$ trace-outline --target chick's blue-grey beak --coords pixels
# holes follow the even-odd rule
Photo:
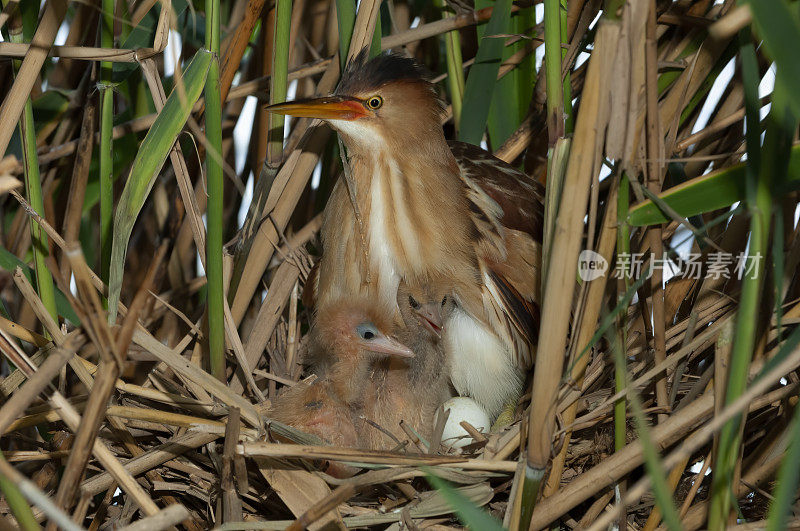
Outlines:
[[[381,335],[369,341],[366,347],[370,352],[405,358],[409,358],[414,357],[414,352],[405,345],[393,338]]]

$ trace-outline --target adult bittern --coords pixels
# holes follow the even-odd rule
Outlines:
[[[338,131],[346,147],[353,190],[343,180],[338,181],[324,212],[322,230],[323,252],[317,278],[316,303],[319,312],[342,297],[363,296],[394,305],[400,279],[420,284],[453,284],[456,308],[444,329],[444,341],[452,358],[451,379],[459,394],[472,396],[494,417],[520,394],[525,372],[531,366],[538,329],[538,270],[542,225],[542,193],[540,187],[525,175],[477,147],[446,140],[440,123],[444,108],[423,68],[415,60],[395,54],[382,54],[368,61],[365,50],[349,63],[334,94],[323,98],[300,100],[267,107],[271,112],[323,119]]]

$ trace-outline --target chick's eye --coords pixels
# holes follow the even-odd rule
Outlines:
[[[377,331],[373,327],[368,324],[362,324],[357,327],[356,330],[359,336],[360,337],[365,340],[371,340],[375,338],[377,334]]]
[[[446,295],[442,300],[441,303],[441,305],[443,308],[446,304],[448,299]]]
[[[373,96],[368,99],[366,103],[369,108],[373,110],[375,110],[381,107],[383,103],[383,99],[379,96]]]
[[[419,303],[413,298],[410,294],[408,298],[410,306],[415,309],[419,308]]]

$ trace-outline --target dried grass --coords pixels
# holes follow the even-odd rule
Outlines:
[[[596,332],[617,302],[618,286],[609,276],[580,286],[574,281],[579,250],[592,248],[614,266],[618,226],[618,175],[626,171],[638,202],[679,183],[666,169],[677,160],[687,179],[739,162],[745,112],[741,77],[734,77],[704,128],[691,132],[710,85],[728,58],[733,37],[751,21],[749,10],[703,1],[657,2],[657,12],[626,8],[621,20],[589,25],[601,9],[598,1],[570,0],[564,73],[569,72],[578,115],[571,145],[559,141],[555,169],[566,175],[559,207],[548,223],[553,235],[543,306],[543,324],[535,370],[510,428],[488,435],[477,433],[464,455],[447,454],[440,448],[441,430],[427,448],[406,425],[407,437],[391,452],[325,447],[317,438],[265,418],[271,398],[307,376],[300,365],[310,314],[299,299],[314,260],[322,206],[338,171],[331,132],[306,120],[294,120],[280,169],[262,171],[267,131],[253,132],[245,171],[259,175],[246,227],[236,236],[232,221],[224,234],[234,239],[225,258],[227,301],[224,308],[228,374],[224,383],[209,375],[204,357],[204,277],[197,274],[195,250],[205,246],[205,189],[198,156],[205,157],[204,141],[196,123],[205,106],[200,99],[189,122],[199,149],[186,142],[176,144],[134,228],[127,258],[118,322],[109,327],[102,301],[108,290],[97,275],[97,211],[91,191],[97,112],[93,60],[135,64],[143,79],[138,81],[146,105],[114,127],[113,136],[125,166],[166,101],[163,74],[166,23],[182,24],[162,14],[145,48],[108,50],[94,47],[96,27],[75,27],[92,19],[69,10],[70,45],[50,48],[67,4],[49,0],[33,44],[0,43],[0,69],[10,73],[10,57],[25,57],[15,82],[1,82],[0,153],[9,142],[25,100],[39,95],[42,80],[85,93],[54,118],[36,119],[45,198],[43,218],[13,189],[24,165],[10,152],[0,161],[2,232],[0,347],[4,360],[0,393],[1,475],[13,479],[33,506],[34,519],[63,527],[146,529],[318,529],[325,526],[446,529],[461,526],[446,496],[421,479],[429,472],[450,481],[461,495],[516,530],[523,514],[525,462],[550,476],[532,513],[531,527],[601,528],[621,516],[613,488],[621,483],[627,526],[654,530],[659,524],[640,438],[630,424],[623,449],[614,449],[614,403],[638,394],[685,529],[698,529],[706,524],[715,438],[726,420],[747,411],[735,493],[748,529],[764,521],[797,401],[800,352],[794,345],[778,363],[769,364],[800,321],[799,232],[794,219],[797,191],[775,197],[784,222],[774,242],[785,262],[776,302],[772,269],[749,376],[769,371],[726,407],[721,398],[740,286],[731,265],[732,279],[670,279],[663,288],[658,276],[639,287],[637,300],[624,310],[629,388],[616,392],[611,340]],[[231,20],[229,38],[222,44],[223,161],[233,167],[231,130],[247,95],[263,99],[269,83],[269,39],[248,40],[253,28],[269,23],[271,6],[262,0],[237,0],[227,4]],[[447,70],[440,35],[460,29],[466,66],[475,55],[474,26],[490,19],[491,8],[473,10],[456,1],[453,17],[396,0],[384,4],[393,24],[381,41],[382,48],[407,48],[439,72]],[[330,92],[338,79],[337,39],[325,33],[337,27],[333,0],[294,0],[289,75],[299,97]],[[493,144],[499,157],[517,163],[537,180],[547,173],[543,68],[527,115],[511,138]],[[56,283],[82,324],[52,319],[22,267],[30,255],[29,216],[39,224],[52,242],[48,262]],[[747,247],[747,217],[736,211],[728,224],[701,230],[692,251],[740,253]],[[668,223],[632,230],[631,253],[669,248],[681,227],[698,221],[668,210]],[[381,2],[362,1],[349,55],[369,43]],[[365,470],[350,479],[336,479],[319,471],[319,461],[355,463]],[[499,70],[505,76],[541,43],[533,39],[524,53],[515,53]],[[225,215],[234,220],[242,198],[228,182]],[[146,0],[129,5],[136,24],[153,5],[169,5]],[[11,524],[13,506],[0,499],[0,528]],[[324,175],[319,189],[310,190],[311,174],[321,161]],[[608,159],[617,161],[613,175],[599,183],[598,174]],[[593,46],[589,63],[573,68],[586,44]],[[187,34],[182,52],[185,60],[194,52]],[[117,95],[118,111],[132,103]],[[762,75],[770,61],[760,54]],[[703,213],[706,223],[722,212]]]

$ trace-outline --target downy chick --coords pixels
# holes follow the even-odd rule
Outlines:
[[[415,354],[387,332],[391,330],[391,320],[386,318],[390,314],[383,312],[377,307],[364,301],[344,301],[326,308],[324,313],[318,315],[311,333],[317,345],[326,349],[325,356],[330,362],[329,370],[323,377],[309,384],[299,383],[285,392],[275,400],[268,413],[268,417],[318,436],[334,446],[357,447],[367,447],[359,437],[360,413],[371,396],[370,389],[375,390],[371,380],[377,364],[390,357],[410,358]],[[328,469],[328,473],[341,476],[353,473],[349,467],[332,464]]]
[[[399,425],[401,420],[413,427],[424,439],[429,440],[433,430],[433,417],[438,407],[450,397],[449,376],[450,366],[441,337],[444,323],[454,309],[454,300],[444,286],[400,282],[397,303],[406,327],[397,330],[396,337],[414,352],[414,358],[393,358],[384,363],[386,369],[373,375],[376,399],[373,408],[365,408],[364,416],[401,439],[406,437]],[[387,435],[370,425],[364,424],[362,442],[372,449],[390,449],[395,443]]]

